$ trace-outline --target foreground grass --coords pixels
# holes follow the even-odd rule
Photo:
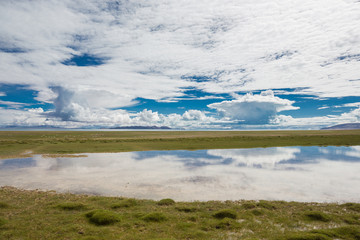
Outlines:
[[[168,199],[161,202],[149,200],[126,199],[117,197],[106,197],[68,194],[58,194],[53,192],[27,191],[9,187],[2,187],[0,191],[0,239],[108,239],[219,239],[276,239],[293,240],[360,239],[360,204],[352,203],[343,204],[305,203],[274,201],[232,201],[220,202],[216,201],[202,202],[174,202]]]
[[[86,131],[75,132],[73,131],[0,131],[0,158],[5,158],[16,157],[31,152],[37,154],[65,154],[99,152],[115,152],[134,151],[157,150],[181,150],[240,148],[266,147],[285,146],[339,146],[360,145],[360,130],[328,131],[324,130],[320,131],[210,131],[118,131],[108,132]]]

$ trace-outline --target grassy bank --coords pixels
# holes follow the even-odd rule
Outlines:
[[[115,152],[134,151],[157,150],[185,150],[208,149],[241,148],[266,147],[285,146],[327,146],[331,145],[338,146],[360,145],[360,130],[354,130],[340,131],[335,131],[244,131],[136,131],[110,132],[82,131],[78,132],[70,131],[0,131],[0,158],[17,157],[30,151],[36,154],[64,154],[94,152]]]
[[[280,201],[232,201],[220,202],[216,201],[202,202],[175,202],[170,199],[159,201],[130,199],[115,197],[106,197],[68,194],[59,194],[52,192],[28,191],[3,186],[0,190],[0,239],[104,239],[108,240],[115,239],[241,239],[283,239],[293,240],[360,239],[360,204],[351,203],[343,204],[284,202]]]

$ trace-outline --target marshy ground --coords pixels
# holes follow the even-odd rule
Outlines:
[[[111,197],[54,193],[56,192],[29,191],[3,186],[0,190],[0,239],[130,239],[252,239],[316,240],[339,239],[360,239],[360,203],[309,203],[274,201],[241,201],[176,202],[171,199],[165,199],[158,201]],[[33,154],[68,154],[94,152],[114,152],[156,150],[179,150],[264,147],[285,146],[345,146],[360,145],[360,130],[349,131],[296,131],[212,132],[166,132],[154,131],[122,132],[24,131],[0,131],[0,158],[22,157]]]
[[[236,201],[176,202],[171,199],[164,199],[159,201],[85,195],[63,194],[53,192],[33,191],[22,190],[10,187],[1,187],[0,192],[0,239],[129,239],[263,239],[313,240],[340,239],[360,239],[360,204],[356,203],[337,204],[333,203],[308,203],[273,201]]]
[[[112,132],[104,131],[0,131],[0,158],[11,158],[28,155],[32,153],[37,154],[65,154],[84,153],[107,152],[122,152],[156,150],[182,150],[215,149],[247,148],[262,147],[299,146],[341,146],[360,145],[360,130],[322,130],[320,131],[110,131]]]

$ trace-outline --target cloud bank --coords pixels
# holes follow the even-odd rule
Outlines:
[[[280,124],[291,125],[302,120],[293,120],[288,116],[278,114],[283,111],[299,109],[293,101],[277,97],[270,92],[254,95],[237,96],[236,94],[269,89],[296,89],[292,94],[310,95],[320,98],[341,98],[360,95],[360,49],[360,32],[358,28],[360,20],[360,2],[351,0],[305,1],[289,1],[283,0],[276,2],[261,0],[255,2],[248,0],[204,1],[174,1],[143,0],[125,1],[116,0],[94,1],[75,0],[33,1],[22,0],[18,1],[2,0],[0,7],[0,84],[20,84],[36,91],[35,99],[44,104],[53,104],[54,111],[46,110],[34,118],[47,122],[56,121],[65,126],[68,122],[105,124],[168,124],[196,122],[202,122],[204,126],[216,126],[225,122],[249,124]],[[208,109],[193,109],[191,105],[181,113],[164,114],[148,108],[136,112],[121,110],[138,104],[138,98],[153,100],[157,102],[178,101],[186,96],[189,88],[215,96],[222,94],[229,96],[225,101],[218,100],[208,104]],[[1,124],[16,123],[25,118],[34,117],[32,112],[20,107],[11,110],[8,103],[0,103],[1,111],[9,115]],[[352,110],[343,116],[339,113],[337,122],[347,119],[355,120],[357,113]],[[308,122],[313,125],[321,121],[312,117]],[[324,116],[323,120],[329,122],[336,117]],[[0,97],[6,97],[7,93],[0,89]],[[220,114],[216,117],[212,111]]]

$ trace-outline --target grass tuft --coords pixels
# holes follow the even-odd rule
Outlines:
[[[212,239],[241,239],[248,240],[252,239],[285,240],[327,240],[331,239],[348,240],[360,240],[360,214],[339,204],[333,203],[312,203],[265,201],[273,206],[277,206],[275,211],[257,205],[261,201],[248,201],[244,200],[236,201],[180,202],[168,207],[156,205],[157,201],[136,199],[136,207],[125,207],[120,210],[111,210],[111,205],[119,203],[125,203],[128,198],[109,197],[69,194],[50,192],[22,190],[10,187],[0,187],[0,202],[8,203],[10,207],[0,209],[0,239],[104,239],[108,240],[123,239],[191,239],[195,240]],[[81,211],[66,211],[55,207],[65,203],[82,203],[89,210]],[[229,212],[235,218],[227,217]],[[305,214],[312,216],[310,220]],[[320,218],[315,214],[320,212]],[[257,217],[253,214],[262,214]],[[331,221],[326,221],[328,216]],[[355,205],[347,205],[348,208]],[[97,225],[106,225],[101,227]]]
[[[176,202],[172,199],[168,198],[164,199],[163,199],[157,202],[157,205],[164,206],[174,205],[175,203]]]
[[[347,203],[345,204],[340,205],[344,207],[348,210],[352,210],[353,211],[360,212],[360,203]]]
[[[252,209],[256,208],[256,205],[255,204],[250,202],[251,203],[243,203],[242,206],[243,208],[249,210],[247,209]]]
[[[7,220],[4,219],[0,217],[0,227],[1,227],[7,223]]]
[[[225,209],[221,210],[215,213],[213,216],[218,219],[222,219],[226,218],[235,219],[237,218],[237,214],[234,210],[230,209]]]
[[[137,205],[137,203],[135,199],[124,199],[117,203],[112,204],[111,207],[111,208],[115,209],[120,208],[127,208],[132,207]]]
[[[351,226],[345,226],[343,227],[335,228],[331,229],[327,229],[313,230],[312,233],[316,233],[325,235],[329,237],[339,239],[337,238],[346,239],[351,239],[360,240],[360,229],[359,227]]]
[[[306,232],[302,233],[296,233],[292,234],[285,239],[289,240],[330,240],[332,239],[327,236],[323,235],[319,233],[309,233]]]
[[[105,210],[101,210],[101,209],[99,210],[94,210],[90,212],[87,213],[86,216],[89,220],[92,223],[96,225],[110,225],[120,221],[120,217],[116,214],[113,212]]]
[[[181,206],[183,207],[176,207],[176,211],[177,210],[181,212],[189,213],[192,212],[196,212],[198,209],[194,207],[187,207]]]
[[[240,224],[233,219],[229,218],[227,218],[227,217],[223,219],[216,224],[215,223],[215,227],[216,229],[229,230],[236,229],[240,227]]]
[[[256,216],[260,216],[264,214],[264,211],[260,209],[253,209],[251,212],[252,214]]]
[[[305,216],[308,220],[313,221],[329,222],[331,220],[330,216],[329,216],[326,214],[322,212],[318,211],[311,211],[304,213]]]
[[[141,219],[148,222],[162,222],[167,220],[166,216],[162,213],[156,212],[152,212],[154,213],[150,213],[142,217]]]
[[[7,208],[10,206],[8,204],[4,202],[0,202],[0,209],[3,208]]]
[[[268,202],[269,201],[265,201],[261,200],[261,202],[260,200],[258,204],[257,202],[257,206],[263,208],[270,210],[272,210],[276,209],[276,207]]]
[[[86,206],[85,205],[81,203],[68,202],[66,203],[62,203],[55,206],[60,209],[69,211],[74,210],[82,210],[86,209]]]

